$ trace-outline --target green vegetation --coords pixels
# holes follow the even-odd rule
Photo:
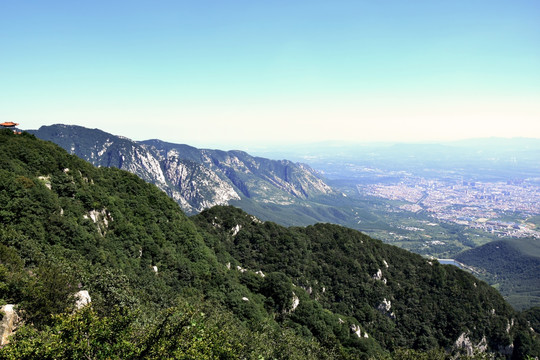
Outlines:
[[[435,226],[425,226],[435,220],[424,212],[414,213],[400,209],[407,201],[390,200],[362,194],[358,187],[361,183],[373,181],[373,174],[357,181],[343,180],[332,181],[332,185],[340,191],[321,192],[317,188],[314,174],[309,170],[287,161],[274,161],[238,151],[202,150],[186,145],[168,143],[158,140],[148,140],[140,143],[95,129],[69,125],[51,125],[32,132],[39,138],[52,141],[69,151],[97,166],[114,167],[129,169],[146,181],[157,184],[190,213],[215,200],[217,182],[207,177],[210,171],[234,188],[242,200],[230,200],[229,203],[265,221],[271,221],[286,226],[305,226],[320,222],[328,222],[342,225],[359,230],[373,237],[417,253],[442,258],[452,257],[457,253],[493,240],[493,235],[479,231],[471,231],[463,226],[442,224]],[[164,185],[160,170],[148,166],[148,159],[154,159],[157,165],[160,156],[169,160],[160,162],[161,170],[179,166],[185,169],[187,177],[180,180],[175,176],[166,176]],[[338,160],[339,167],[330,172],[336,175],[351,168]],[[399,182],[399,175],[381,178],[374,176],[380,181]],[[405,227],[422,228],[422,231],[408,231]],[[166,155],[172,149],[176,155],[170,158]],[[353,170],[353,179],[360,175]],[[294,187],[296,196],[290,194]]]
[[[530,325],[534,330],[535,332],[540,333],[540,307],[533,307],[523,312],[524,317],[526,318]]]
[[[493,288],[455,267],[431,263],[419,256],[373,239],[357,231],[334,225],[319,224],[303,228],[286,228],[271,222],[262,222],[235,207],[216,207],[190,219],[181,212],[178,205],[157,188],[124,171],[107,168],[95,168],[51,143],[40,141],[28,134],[17,135],[3,130],[0,134],[0,268],[0,302],[16,305],[24,321],[9,344],[0,350],[0,359],[153,359],[166,358],[189,359],[364,359],[448,357],[458,336],[464,333],[476,344],[485,337],[491,352],[514,342],[517,358],[539,355],[537,335],[530,330],[525,316],[516,313]],[[88,290],[92,297],[92,304],[75,311],[75,293],[81,289]],[[515,326],[506,327],[515,318]]]
[[[345,225],[352,228],[360,230],[370,236],[419,254],[443,258],[452,258],[458,253],[484,244],[494,240],[493,235],[476,229],[472,229],[459,224],[440,222],[432,217],[425,211],[420,211],[416,213],[399,209],[406,202],[395,200],[391,200],[355,194],[350,197],[356,199],[356,204],[364,204],[363,208],[357,207],[353,210],[358,213],[357,218],[361,221],[356,223],[348,221]]]
[[[540,216],[534,216],[527,219],[526,222],[529,223],[533,224],[535,227],[535,229],[540,230]]]
[[[340,329],[331,328],[332,321],[309,323],[311,308],[321,305],[335,313],[356,319],[370,336],[375,337],[381,346],[394,350],[400,348],[430,349],[436,346],[450,347],[455,339],[467,329],[475,327],[487,336],[501,340],[509,337],[504,330],[496,330],[492,325],[512,315],[512,309],[502,301],[495,290],[455,267],[431,263],[421,257],[396,247],[386,245],[356,231],[335,225],[319,224],[302,228],[287,229],[272,223],[259,224],[241,210],[228,207],[215,207],[198,215],[195,220],[201,227],[205,226],[214,239],[208,237],[209,245],[220,244],[214,248],[219,257],[237,262],[232,265],[262,271],[269,274],[280,271],[291,277],[294,283],[309,291],[310,297],[300,303],[298,309],[291,315],[291,319],[299,321],[313,333],[321,332],[340,338]],[[234,237],[220,229],[234,229],[238,225],[243,229]],[[381,310],[381,305],[390,300],[391,308]],[[378,273],[382,274],[379,279],[374,279]],[[489,312],[495,308],[495,315]],[[298,313],[303,318],[297,320]]]
[[[540,239],[529,238],[531,239],[518,239],[495,241],[474,249],[464,252],[456,257],[457,260],[474,268],[483,279],[497,287],[503,296],[517,309],[524,309],[540,305]]]

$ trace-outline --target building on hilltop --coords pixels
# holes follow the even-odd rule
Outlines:
[[[20,135],[21,131],[15,127],[19,125],[18,123],[10,122],[2,122],[4,123],[0,123],[1,128],[6,128],[13,129],[13,132]]]

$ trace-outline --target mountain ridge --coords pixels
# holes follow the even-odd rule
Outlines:
[[[293,358],[386,359],[385,355],[409,348],[414,354],[446,348],[451,352],[473,351],[471,346],[496,353],[534,354],[535,332],[526,328],[526,321],[491,287],[457,268],[443,265],[374,239],[357,231],[332,224],[319,224],[304,228],[287,228],[271,222],[263,222],[239,209],[229,206],[214,207],[192,218],[186,217],[177,204],[156,187],[125,171],[113,168],[96,168],[49,142],[44,142],[26,133],[19,136],[4,130],[0,135],[0,149],[5,156],[0,159],[0,300],[21,306],[28,322],[17,333],[12,344],[0,349],[0,357],[15,359],[45,358],[63,358],[87,343],[94,345],[85,351],[118,349],[124,356],[113,353],[110,358],[160,358],[173,354],[207,354],[217,352],[237,354],[227,358],[274,358],[281,354],[303,353]],[[205,319],[206,310],[197,310],[197,317],[185,319],[186,310],[176,305],[179,298],[192,304],[202,301],[217,312],[221,306],[232,314],[230,320],[236,328],[222,332]],[[82,288],[90,290],[94,305],[78,314],[69,308],[70,294]],[[266,338],[281,346],[269,347]],[[164,310],[173,305],[177,310]],[[103,336],[100,330],[111,331]]]
[[[290,205],[312,197],[336,194],[309,166],[285,160],[272,160],[252,156],[242,151],[227,151],[204,149],[198,149],[189,145],[168,143],[156,139],[138,142],[119,136],[112,135],[97,129],[89,129],[78,126],[57,124],[59,125],[43,126],[38,130],[28,131],[43,139],[55,142],[69,152],[78,156],[97,166],[117,167],[136,174],[145,180],[155,184],[178,202],[187,213],[194,214],[214,205],[224,205],[236,200],[265,204]]]

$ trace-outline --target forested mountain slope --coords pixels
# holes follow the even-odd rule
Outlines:
[[[426,349],[435,346],[450,347],[460,335],[472,331],[483,335],[474,339],[478,344],[484,335],[488,339],[498,339],[489,345],[493,348],[510,337],[510,332],[496,330],[513,312],[508,304],[503,301],[495,289],[453,266],[446,266],[393,246],[386,245],[357,231],[331,224],[319,224],[302,228],[287,229],[272,223],[259,223],[238,209],[215,207],[195,217],[196,222],[205,227],[219,239],[214,246],[218,255],[227,254],[237,261],[233,265],[270,272],[279,271],[290,277],[296,285],[306,290],[312,299],[327,309],[356,319],[365,331],[385,347],[394,348],[401,347]],[[292,318],[301,314],[309,314],[311,303],[301,301]],[[234,236],[223,232],[222,228],[239,229]]]
[[[183,210],[189,213],[198,212],[205,208],[218,204],[225,204],[232,199],[240,200],[240,197],[230,184],[224,181],[213,171],[196,162],[177,157],[173,160],[165,161],[156,149],[123,137],[110,134],[97,129],[90,129],[79,126],[61,125],[54,125],[50,126],[43,126],[38,130],[30,131],[40,138],[54,142],[73,154],[97,166],[106,167],[113,167],[126,170],[159,187],[180,204]]]
[[[100,130],[68,125],[53,125],[30,131],[38,137],[54,142],[70,152],[97,166],[114,167],[129,171],[158,186],[176,201],[186,213],[193,214],[215,205],[234,204],[262,218],[280,222],[284,224],[308,224],[320,221],[343,222],[343,218],[350,216],[346,211],[327,204],[336,204],[335,198],[341,201],[343,196],[332,189],[307,165],[284,160],[272,160],[253,156],[241,151],[227,151],[199,149],[186,145],[168,143],[157,140],[138,142],[122,137],[106,133]]]
[[[413,358],[430,353],[444,359],[444,352],[466,351],[457,346],[468,343],[495,353],[513,351],[515,358],[539,354],[537,335],[529,329],[526,320],[509,306],[496,291],[468,274],[450,266],[444,266],[370,238],[356,231],[333,225],[321,224],[303,228],[286,228],[271,222],[264,222],[234,207],[215,207],[189,220],[177,204],[156,187],[127,172],[112,168],[96,168],[51,143],[42,141],[29,134],[16,135],[9,131],[1,131],[0,137],[0,301],[15,305],[24,320],[9,344],[0,350],[0,358],[17,359],[87,358],[136,359],[181,358],[341,358]],[[91,305],[74,312],[74,293],[87,289],[92,297]]]
[[[455,259],[474,268],[481,277],[498,288],[501,293],[518,309],[524,309],[533,306],[540,306],[539,300],[540,296],[540,239],[528,238],[524,239],[516,239],[495,241],[459,254]]]

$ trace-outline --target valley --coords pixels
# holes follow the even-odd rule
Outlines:
[[[401,359],[466,357],[476,351],[504,358],[540,353],[537,333],[527,325],[528,318],[534,321],[535,312],[521,313],[512,308],[494,288],[463,271],[385,243],[353,229],[331,224],[317,224],[305,227],[286,227],[258,218],[233,206],[215,206],[189,218],[165,192],[129,172],[111,167],[95,167],[50,142],[43,141],[25,132],[19,135],[7,130],[0,132],[0,178],[0,300],[19,313],[23,321],[0,350],[1,359],[80,358],[82,353],[94,358],[137,358],[141,359],[184,358],[279,358],[283,354],[292,359]],[[86,305],[77,305],[77,292],[87,293]]]
[[[12,1],[1,5],[0,108],[0,360],[189,360],[540,360],[540,7],[538,1],[118,1],[51,1]]]
[[[409,249],[430,255],[438,254],[433,248],[446,249],[448,256],[460,249],[448,247],[448,232],[460,243],[454,244],[461,249],[473,247],[501,238],[540,238],[540,233],[535,222],[540,211],[540,186],[527,180],[499,182],[464,181],[458,176],[439,179],[430,179],[406,174],[392,181],[377,182],[373,179],[373,183],[363,184],[341,188],[347,195],[360,201],[378,201],[379,214],[387,219],[386,224],[396,224],[394,229],[376,229],[362,228],[362,219],[358,218],[358,224],[354,227],[368,232],[389,242],[397,242],[406,247],[405,242],[414,240],[418,243]]]
[[[535,250],[540,237],[540,170],[537,160],[540,156],[540,141],[532,139],[480,139],[439,145],[421,144],[388,144],[354,145],[327,143],[316,146],[300,146],[287,149],[295,161],[305,161],[321,172],[331,186],[345,194],[357,205],[353,212],[355,218],[346,225],[389,243],[429,257],[457,259],[465,263],[468,270],[497,288],[514,307],[522,309],[540,305],[540,263]],[[493,252],[488,249],[501,241],[511,246],[511,258],[505,251]],[[276,154],[270,149],[259,149],[257,153],[267,156],[283,156],[285,149]],[[527,263],[527,271],[522,265]]]
[[[423,254],[435,256],[452,256],[464,250],[501,238],[539,238],[538,217],[540,213],[540,170],[537,160],[540,155],[540,141],[532,139],[479,139],[440,144],[346,144],[326,143],[293,147],[275,152],[271,149],[257,149],[255,153],[271,157],[283,156],[286,151],[294,161],[304,161],[320,172],[330,185],[358,203],[369,203],[375,219],[366,219],[359,215],[347,224],[381,239]]]
[[[256,150],[254,155],[241,151],[212,150],[154,140],[138,142],[95,129],[53,124],[33,131],[38,137],[55,142],[71,153],[83,158],[95,165],[125,169],[156,185],[177,202],[187,214],[192,215],[216,205],[235,205],[264,221],[271,221],[287,226],[303,226],[318,223],[340,224],[360,231],[382,241],[430,258],[453,259],[463,253],[500,239],[538,239],[540,235],[540,174],[535,161],[540,148],[537,142],[517,140],[499,148],[485,143],[480,148],[475,144],[384,146],[359,147],[319,146],[303,148],[281,148],[279,152]],[[514,302],[516,287],[503,287],[503,295],[519,308],[535,305],[540,299],[532,287],[521,288],[519,300]],[[476,274],[485,273],[482,278],[494,285],[498,283],[488,269],[478,269]],[[274,160],[286,157],[292,160]]]
[[[513,237],[517,238],[530,237],[540,238],[540,232],[536,230],[536,225],[527,221],[540,213],[540,187],[530,184],[525,179],[516,184],[509,182],[474,182],[443,180],[428,180],[424,178],[408,177],[397,185],[375,184],[364,187],[358,186],[358,192],[364,194],[391,200],[395,200],[405,202],[398,208],[415,213],[425,211],[435,219],[464,226],[471,229],[477,229],[501,237]]]

